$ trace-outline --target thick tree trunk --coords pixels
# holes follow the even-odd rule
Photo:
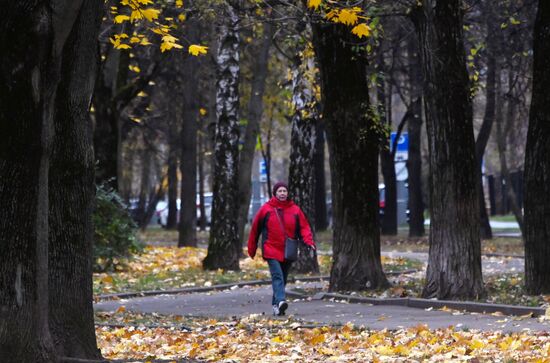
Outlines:
[[[315,216],[315,224],[311,227],[318,231],[323,231],[327,229],[329,225],[327,210],[327,197],[325,177],[325,136],[324,123],[322,119],[319,119],[316,123],[316,128],[315,151],[314,156],[315,190],[314,194],[315,206],[314,210]]]
[[[0,237],[3,252],[0,257],[0,356],[7,362],[58,362],[59,355],[92,358],[101,356],[96,347],[92,308],[91,269],[91,203],[93,199],[93,163],[88,109],[96,71],[95,52],[102,4],[77,2],[27,4],[22,7],[18,1],[4,9],[10,16],[0,26],[0,45],[3,50],[0,89],[0,132],[4,138],[0,150],[0,174],[2,179],[16,182],[0,183],[0,200],[4,206],[0,220]]]
[[[248,111],[247,124],[244,137],[244,142],[240,151],[239,158],[239,166],[238,189],[237,197],[239,205],[238,220],[239,239],[243,240],[245,227],[248,217],[248,212],[250,203],[252,166],[254,157],[255,148],[257,144],[257,137],[260,130],[260,123],[262,115],[263,105],[263,98],[265,87],[265,82],[268,74],[269,50],[271,46],[274,28],[271,23],[265,22],[262,36],[262,41],[257,52],[254,56],[253,72],[254,76],[252,82],[250,100],[248,106]]]
[[[212,209],[211,228],[207,255],[203,262],[203,267],[210,270],[220,268],[230,270],[239,270],[239,258],[242,253],[241,242],[238,235],[237,217],[238,203],[235,193],[237,189],[239,134],[239,94],[238,90],[240,69],[239,62],[239,49],[240,39],[237,29],[238,21],[239,1],[232,1],[226,4],[225,22],[220,29],[220,45],[217,56],[218,76],[216,102],[217,121],[214,159],[214,195]]]
[[[539,0],[534,32],[534,47],[533,86],[526,151],[524,180],[525,184],[525,228],[524,232],[525,246],[525,269],[526,289],[531,294],[550,294],[550,150],[550,94],[547,89],[550,79],[550,21],[550,5],[548,1]]]
[[[315,72],[315,64],[313,59],[300,59],[302,50],[298,49],[297,54],[292,65],[292,98],[293,112],[291,124],[291,143],[289,173],[289,194],[293,201],[300,206],[311,226],[315,224],[314,199],[315,184],[314,161],[316,130],[316,124],[318,117],[315,95],[313,93],[315,82],[314,76]],[[315,251],[306,248],[305,244],[299,244],[298,259],[292,266],[293,270],[302,273],[312,272],[319,273],[319,266]]]
[[[418,42],[413,38],[408,41],[409,78],[411,90],[410,101],[410,112],[411,116],[408,121],[409,143],[409,150],[407,163],[408,179],[409,203],[409,237],[419,237],[424,236],[425,232],[424,221],[424,213],[425,205],[423,200],[422,181],[422,166],[421,143],[422,117],[422,75],[420,66],[418,59]]]
[[[371,111],[369,105],[366,57],[358,55],[352,48],[351,34],[348,29],[340,25],[328,24],[315,24],[314,29],[314,44],[321,72],[322,95],[324,107],[323,116],[326,124],[330,153],[332,184],[332,196],[334,227],[333,260],[329,287],[330,291],[375,289],[386,287],[388,283],[381,265],[378,208],[378,157],[379,137],[372,118],[367,115]]]
[[[50,173],[50,220],[49,281],[50,323],[57,351],[60,356],[78,358],[100,358],[101,354],[97,348],[95,333],[92,284],[93,228],[91,217],[94,204],[95,187],[94,178],[93,130],[88,111],[90,107],[90,99],[94,89],[94,81],[99,62],[95,46],[101,21],[102,3],[83,1],[83,7],[76,23],[64,49],[64,61],[62,71],[62,80],[58,88],[55,121],[55,132]]]
[[[425,285],[422,295],[429,298],[450,299],[465,299],[478,298],[484,294],[484,290],[481,271],[481,253],[479,231],[479,208],[476,181],[475,147],[472,120],[472,109],[463,46],[461,1],[457,0],[448,1],[426,0],[412,14],[419,38],[425,85],[425,103],[431,176],[430,185],[430,208],[431,222],[429,258]]]
[[[200,58],[189,56],[184,61],[183,68],[184,84],[185,90],[183,96],[183,113],[181,131],[181,157],[180,162],[181,180],[180,199],[181,197],[179,232],[178,246],[197,246],[197,235],[196,231],[197,221],[196,201],[197,185],[197,140],[199,111],[198,96],[198,89],[199,79],[198,70]],[[200,27],[198,23],[195,19],[190,19],[186,32],[186,36],[192,44],[199,43]]]

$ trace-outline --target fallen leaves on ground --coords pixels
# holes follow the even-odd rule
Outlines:
[[[127,265],[127,270],[114,273],[94,273],[94,293],[99,294],[113,293],[126,291],[165,290],[179,288],[204,286],[208,287],[216,284],[233,283],[244,281],[269,279],[270,275],[265,261],[258,255],[255,259],[245,258],[240,260],[240,271],[225,271],[221,269],[214,271],[206,271],[202,269],[202,262],[208,251],[204,248],[184,247],[180,248],[173,246],[168,247],[152,246],[147,246],[141,254],[135,256]],[[383,262],[388,270],[406,269],[411,267],[410,260],[399,258],[392,258],[384,257]],[[331,256],[321,254],[318,258],[322,274],[328,274],[332,261]]]
[[[535,333],[527,332],[506,334],[501,332],[461,331],[454,328],[431,330],[422,325],[407,329],[374,331],[348,324],[344,326],[307,328],[301,326],[300,321],[271,319],[258,315],[251,315],[240,320],[222,321],[211,319],[198,319],[192,323],[192,331],[164,327],[148,328],[143,326],[114,328],[97,327],[98,344],[104,356],[109,359],[170,359],[187,358],[211,361],[242,362],[299,362],[306,361],[329,362],[397,362],[431,361],[436,362],[456,361],[527,362],[550,362],[550,336],[547,332]]]

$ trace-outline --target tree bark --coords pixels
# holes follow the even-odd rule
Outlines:
[[[327,206],[327,197],[325,177],[325,134],[324,123],[322,119],[319,119],[316,124],[316,128],[315,151],[314,156],[315,190],[314,194],[315,206],[314,210],[315,216],[315,223],[313,227],[316,232],[323,231],[327,229],[329,225]]]
[[[313,93],[315,83],[315,79],[308,78],[308,74],[314,74],[315,66],[314,59],[300,59],[304,49],[298,49],[292,65],[292,101],[293,111],[291,125],[291,143],[289,173],[289,194],[293,201],[300,206],[311,226],[315,225],[314,199],[315,183],[314,155],[315,151],[316,125],[318,119],[316,99]],[[316,252],[307,248],[305,244],[299,243],[298,260],[294,262],[292,267],[294,271],[302,273],[312,272],[319,273],[319,267]]]
[[[102,12],[102,3],[88,1],[83,3],[81,11],[64,48],[63,57],[62,79],[57,91],[55,126],[50,174],[50,247],[49,251],[50,323],[57,352],[64,357],[95,359],[101,358],[101,354],[97,347],[94,322],[92,278],[93,246],[93,227],[91,218],[95,199],[93,137],[92,125],[89,114],[90,100],[94,90],[94,82],[99,63],[96,47]]]
[[[256,54],[254,54],[253,76],[250,99],[248,106],[248,112],[247,123],[242,148],[239,154],[238,201],[239,205],[238,222],[239,239],[243,240],[245,226],[248,219],[248,213],[251,195],[251,183],[252,167],[255,148],[257,144],[257,137],[260,130],[260,123],[262,115],[263,105],[263,97],[265,89],[265,82],[268,74],[269,52],[272,43],[272,39],[274,32],[274,28],[271,23],[267,22],[263,26],[262,41]]]
[[[378,208],[378,160],[379,134],[372,118],[367,115],[371,110],[369,106],[366,57],[358,55],[352,48],[353,41],[348,28],[334,24],[314,24],[314,45],[321,73],[322,97],[324,106],[323,115],[326,124],[330,153],[334,229],[333,258],[329,288],[331,291],[376,289],[386,287],[388,283],[381,264]]]
[[[3,50],[0,89],[0,132],[4,138],[0,150],[0,173],[2,179],[16,181],[0,184],[0,200],[4,206],[0,220],[0,237],[3,252],[0,257],[0,356],[9,362],[57,362],[60,355],[98,358],[93,319],[91,277],[91,208],[93,197],[93,164],[90,125],[88,111],[96,69],[95,49],[101,15],[101,3],[75,1],[77,2],[11,3],[3,8],[10,16],[0,26],[0,44]]]
[[[472,119],[472,110],[463,44],[461,0],[446,1],[427,0],[413,10],[412,16],[419,38],[425,86],[424,90],[431,176],[430,185],[430,208],[431,222],[429,258],[425,285],[422,295],[427,298],[452,299],[474,299],[484,295],[481,267],[481,253],[479,231],[479,202],[476,185],[475,149]]]
[[[173,230],[178,228],[178,204],[177,206],[178,186],[178,149],[180,149],[179,142],[172,140],[169,144],[168,161],[168,209],[168,214],[166,224],[166,229]]]
[[[196,196],[197,192],[197,141],[199,109],[198,99],[199,87],[199,78],[198,71],[200,59],[197,57],[187,56],[184,60],[183,69],[184,85],[185,89],[183,95],[183,110],[181,132],[181,157],[180,162],[181,180],[180,199],[181,197],[180,214],[179,235],[178,246],[197,246],[197,234],[196,230],[197,222]],[[200,25],[196,19],[191,16],[188,22],[186,32],[186,37],[193,44],[199,43],[200,33]]]
[[[533,85],[526,150],[524,179],[525,185],[525,228],[524,232],[525,246],[525,269],[526,289],[531,294],[545,294],[550,293],[550,230],[550,145],[548,141],[550,137],[550,95],[547,90],[550,79],[550,27],[550,5],[547,1],[539,0],[534,32],[534,42]]]
[[[381,143],[380,152],[381,169],[385,186],[384,215],[381,221],[381,234],[386,235],[397,235],[397,200],[396,177],[394,157],[390,144],[390,140],[384,139]],[[386,94],[386,83],[384,78],[385,66],[383,56],[379,55],[379,70],[383,75],[378,79],[377,94],[379,109],[379,113],[381,117],[381,122],[386,125],[391,129],[391,118],[389,115],[387,107],[391,108],[391,103],[387,104],[388,98]]]
[[[408,178],[409,204],[409,237],[421,237],[425,235],[424,218],[424,213],[425,205],[423,200],[422,181],[422,159],[421,150],[422,110],[422,75],[418,57],[418,44],[415,38],[413,37],[407,42],[409,66],[409,80],[411,89],[410,100],[410,112],[411,116],[408,121],[409,143],[409,148],[407,164]]]
[[[495,105],[495,96],[497,67],[496,60],[496,41],[493,39],[499,31],[497,21],[489,3],[485,5],[488,7],[484,9],[487,25],[487,35],[486,40],[488,57],[487,62],[486,97],[485,113],[481,127],[478,133],[475,145],[477,169],[477,186],[479,195],[480,215],[480,235],[482,239],[492,239],[492,230],[489,221],[485,200],[483,185],[482,163],[485,151],[491,132],[496,110]]]
[[[211,228],[209,240],[208,253],[202,264],[205,269],[211,270],[220,268],[230,270],[239,270],[239,258],[242,253],[241,242],[238,235],[237,217],[238,203],[235,193],[237,189],[239,133],[239,94],[238,90],[240,69],[239,64],[239,52],[240,38],[237,28],[239,20],[238,12],[240,7],[239,1],[229,1],[225,7],[225,22],[220,29],[220,45],[217,58],[218,74],[216,105],[217,120],[214,159],[214,195],[212,209]]]

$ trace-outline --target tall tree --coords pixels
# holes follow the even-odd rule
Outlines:
[[[308,57],[305,52],[307,46],[303,40],[299,40],[296,54],[293,60],[291,72],[292,76],[292,97],[293,113],[291,119],[291,144],[289,174],[289,193],[294,202],[298,204],[306,216],[311,226],[315,226],[315,202],[314,198],[315,186],[315,165],[314,160],[316,132],[316,124],[319,118],[317,110],[317,101],[314,94],[316,77],[316,66],[312,56]],[[299,258],[293,265],[294,270],[300,272],[319,272],[319,266],[316,253],[301,243],[299,247]]]
[[[415,7],[411,15],[418,34],[424,79],[424,100],[425,104],[431,178],[430,183],[430,201],[431,229],[429,239],[430,244],[426,283],[422,295],[429,298],[450,299],[460,299],[477,298],[484,294],[481,267],[481,253],[479,231],[479,209],[475,175],[476,175],[475,150],[472,119],[472,108],[469,90],[469,79],[466,69],[463,39],[463,11],[460,0],[443,1],[439,0],[426,0]]]
[[[239,77],[240,73],[239,56],[240,37],[237,29],[239,22],[240,0],[229,0],[224,5],[224,22],[221,26],[219,32],[220,39],[217,60],[218,73],[216,103],[216,112],[217,116],[214,163],[214,195],[212,209],[211,227],[207,257],[203,260],[203,268],[208,269],[218,269],[239,270],[239,258],[242,253],[242,248],[238,233],[237,218],[238,204],[235,192],[237,190],[239,139]]]
[[[550,5],[547,1],[539,0],[534,32],[534,52],[532,101],[531,102],[526,150],[524,179],[525,187],[524,228],[525,250],[525,274],[527,291],[532,294],[538,294],[550,292],[550,234],[550,145],[547,141],[550,137],[550,95],[547,90],[547,86],[550,79]]]
[[[314,227],[316,232],[323,231],[327,229],[329,225],[327,206],[327,195],[325,177],[325,131],[323,119],[319,119],[316,124],[316,132],[314,160],[315,184],[315,191],[314,195],[315,205],[314,212],[315,210]]]
[[[0,131],[4,138],[0,151],[0,177],[14,182],[0,184],[0,201],[5,205],[0,220],[0,239],[3,251],[0,260],[0,356],[14,362],[56,362],[62,357],[100,359],[95,338],[92,303],[91,258],[91,215],[93,196],[93,166],[91,128],[88,111],[97,69],[96,45],[103,4],[99,2],[69,1],[57,2],[5,3],[8,19],[0,25],[0,44],[3,48],[0,93]]]
[[[184,89],[183,94],[181,137],[181,156],[180,160],[181,182],[180,194],[181,198],[179,233],[178,246],[197,246],[196,228],[197,222],[196,202],[197,184],[197,143],[199,108],[198,97],[197,97],[199,86],[198,69],[200,65],[200,58],[188,56],[183,62],[182,72]],[[185,36],[191,43],[198,43],[200,35],[200,24],[197,19],[197,14],[191,14],[186,25]],[[193,1],[186,6],[193,6]]]
[[[341,25],[317,23],[313,25],[314,33],[314,46],[321,74],[323,110],[323,118],[326,124],[330,154],[334,231],[333,254],[334,259],[330,279],[330,290],[355,290],[374,289],[387,286],[388,282],[381,266],[378,206],[378,149],[380,134],[380,125],[375,122],[369,103],[366,56],[355,52],[353,46],[355,40],[349,30]]]
[[[263,98],[265,91],[266,79],[268,74],[269,54],[275,29],[273,25],[268,21],[263,26],[260,44],[253,50],[252,59],[253,63],[252,67],[253,77],[251,84],[251,91],[248,106],[247,121],[242,148],[239,155],[238,200],[239,205],[238,220],[238,226],[239,236],[242,241],[244,234],[245,226],[248,219],[248,212],[250,203],[252,166],[254,158],[254,153],[260,128],[260,122],[262,117],[263,105]],[[269,17],[273,13],[269,11]]]
[[[425,207],[423,199],[422,184],[422,159],[421,150],[422,108],[422,77],[420,65],[418,61],[418,43],[415,37],[411,37],[407,43],[408,69],[410,86],[409,109],[411,116],[408,122],[409,144],[409,150],[407,163],[409,191],[409,237],[419,237],[423,236],[425,232],[424,223],[424,211]]]

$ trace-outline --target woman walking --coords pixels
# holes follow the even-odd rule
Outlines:
[[[279,316],[284,315],[288,305],[285,299],[285,287],[287,282],[288,272],[292,262],[285,258],[285,242],[287,238],[302,239],[304,243],[314,249],[315,247],[310,226],[302,210],[292,201],[288,197],[288,186],[282,182],[277,182],[272,189],[273,197],[260,208],[253,221],[248,241],[248,253],[251,258],[255,257],[258,246],[258,240],[261,233],[262,238],[261,242],[262,256],[267,261],[271,275],[273,292],[272,304],[273,308],[273,315]]]

